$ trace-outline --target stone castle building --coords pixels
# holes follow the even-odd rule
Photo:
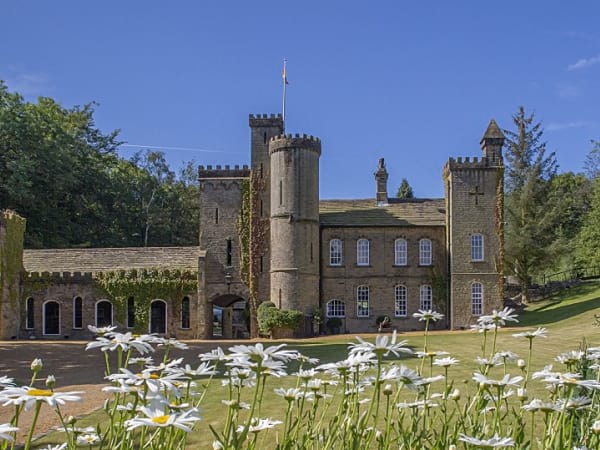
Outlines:
[[[282,116],[250,115],[251,146],[251,166],[199,167],[200,194],[199,247],[47,250],[22,250],[22,225],[9,212],[0,217],[0,338],[64,337],[89,338],[87,325],[102,326],[110,324],[182,338],[239,337],[248,336],[247,304],[252,314],[258,302],[270,300],[279,308],[302,310],[306,323],[297,330],[297,335],[312,335],[314,315],[321,311],[324,331],[328,320],[335,318],[343,332],[377,332],[377,320],[387,316],[386,324],[401,331],[421,328],[412,313],[432,309],[445,313],[446,319],[436,326],[456,329],[470,326],[480,316],[502,306],[503,193],[503,134],[492,119],[481,141],[482,157],[449,158],[443,169],[445,199],[396,199],[387,194],[388,171],[382,158],[375,171],[375,196],[367,199],[345,200],[319,200],[319,159],[322,151],[320,139],[308,135],[285,135]],[[21,233],[21,244],[6,238]]]

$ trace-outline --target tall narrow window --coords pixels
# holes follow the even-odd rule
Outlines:
[[[232,241],[229,237],[226,241],[226,264],[227,266],[231,266],[232,264]]]
[[[127,301],[127,328],[134,328],[135,326],[135,302],[134,297],[129,297]]]
[[[423,266],[427,266],[432,264],[432,244],[430,239],[421,239],[419,242],[419,265]]]
[[[263,178],[264,173],[263,164],[261,161],[260,166],[260,171],[259,169],[260,174],[260,178]]]
[[[484,239],[482,234],[476,234],[471,235],[471,261],[484,261]]]
[[[282,205],[283,203],[283,191],[282,180],[280,180],[279,185],[279,205]]]
[[[406,286],[402,285],[396,285],[395,288],[395,317],[403,317],[407,316],[407,290]]]
[[[25,328],[28,329],[33,329],[35,325],[34,316],[35,318],[34,303],[35,305],[34,298],[29,296],[26,300],[26,307]]]
[[[190,327],[190,300],[187,296],[182,299],[181,306],[181,328],[184,329],[189,329]]]
[[[394,243],[394,264],[398,266],[403,266],[407,265],[407,241],[404,239],[396,239]]]
[[[357,265],[362,266],[369,266],[369,239],[359,239],[357,242]]]
[[[432,310],[432,290],[431,286],[427,285],[421,285],[420,288],[420,309],[425,311]]]
[[[331,239],[329,244],[330,250],[330,259],[329,264],[332,266],[342,266],[342,241],[339,239]]]
[[[339,300],[333,299],[335,300],[330,300],[327,304],[327,317],[345,317],[345,302]]]
[[[311,241],[310,246],[310,261],[312,264],[313,260],[313,244]]]
[[[112,305],[108,300],[101,300],[96,303],[96,327],[100,328],[101,327],[112,326],[112,316],[113,312]]]
[[[281,308],[282,298],[282,292],[281,287],[278,291],[278,303],[279,301],[278,307]]]
[[[471,286],[471,313],[474,315],[483,315],[483,288],[482,284],[478,282],[474,282]]]
[[[369,286],[357,286],[357,317],[369,317]]]
[[[264,213],[263,208],[263,201],[261,198],[260,203],[260,217],[263,217]]]
[[[219,224],[219,208],[215,208],[215,224]]]
[[[260,273],[263,273],[264,269],[264,256],[261,255],[260,258]]]
[[[73,328],[76,329],[80,329],[83,327],[82,316],[82,298],[78,296],[73,299]]]

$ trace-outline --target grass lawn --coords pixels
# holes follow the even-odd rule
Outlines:
[[[497,350],[510,350],[526,360],[528,352],[528,339],[516,338],[511,334],[539,327],[547,327],[548,339],[535,338],[532,364],[532,372],[550,363],[563,371],[562,365],[554,360],[555,356],[566,351],[578,349],[584,338],[590,346],[600,346],[600,328],[595,325],[594,313],[600,312],[600,282],[587,282],[566,291],[548,300],[531,305],[521,312],[517,327],[502,329],[498,334]],[[436,331],[429,335],[429,350],[449,352],[451,356],[460,360],[460,364],[449,369],[449,376],[463,393],[476,390],[478,386],[470,379],[478,367],[474,361],[477,356],[481,356],[482,334],[469,331]],[[218,429],[222,427],[226,409],[220,402],[227,397],[219,379],[214,379],[201,407],[201,420],[189,437],[189,448],[200,449],[211,448],[212,437],[209,424]],[[346,357],[348,343],[354,341],[354,335],[340,335],[289,342],[290,346],[308,356],[318,358],[322,363],[337,361]],[[260,417],[268,417],[282,420],[286,402],[271,391],[277,387],[290,387],[295,385],[295,376],[287,379],[272,378],[266,389]],[[424,336],[419,331],[400,334],[400,339],[405,339],[413,350],[422,350]],[[529,397],[545,396],[543,384],[535,382],[530,384]],[[399,362],[415,369],[421,360],[406,358]],[[53,442],[61,442],[59,436],[51,435],[39,441],[43,445]],[[101,418],[101,414],[94,414],[85,421],[92,424]],[[513,375],[520,374],[514,363],[509,372]],[[360,336],[367,340],[375,340],[375,334]],[[275,435],[274,431],[264,435],[273,442]],[[499,368],[492,377],[501,377]],[[444,373],[434,367],[433,374]],[[444,386],[442,381],[436,388],[440,390]],[[262,448],[268,448],[270,443],[264,442]],[[424,374],[429,375],[427,368]]]

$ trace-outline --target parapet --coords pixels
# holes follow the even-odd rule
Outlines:
[[[93,272],[27,272],[23,281],[26,283],[28,282],[51,281],[57,283],[68,283],[91,282],[93,279]]]
[[[249,123],[250,127],[281,127],[283,130],[283,119],[282,114],[249,114]]]
[[[449,158],[444,169],[453,170],[473,169],[496,168],[502,166],[502,161],[495,158],[485,157],[478,158],[480,157],[465,157]]]
[[[301,135],[297,133],[294,135],[290,134],[284,135],[284,134],[272,137],[269,143],[269,150],[270,154],[282,150],[294,148],[298,148],[315,151],[320,155],[321,153],[321,143],[320,138],[305,134]]]
[[[246,178],[250,176],[250,170],[248,165],[244,165],[240,168],[239,164],[232,167],[229,165],[225,165],[224,168],[220,165],[217,165],[213,168],[212,164],[206,166],[200,165],[198,169],[198,178],[202,180],[203,179],[222,178]]]

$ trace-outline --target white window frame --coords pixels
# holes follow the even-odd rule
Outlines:
[[[73,297],[72,309],[73,317],[73,329],[83,329],[83,298],[80,296],[77,296]],[[81,301],[81,326],[75,326],[76,324],[75,318],[76,306],[76,300],[79,298]]]
[[[479,282],[473,282],[471,285],[471,314],[477,316],[481,316],[483,313],[483,297],[484,293],[483,284]]]
[[[429,238],[424,238],[419,241],[419,266],[432,266],[432,242]]]
[[[46,336],[57,336],[61,335],[62,326],[62,322],[61,305],[59,301],[53,300],[48,300],[42,303],[42,334]],[[58,306],[58,317],[59,315],[58,333],[53,333],[51,334],[46,332],[46,306],[50,303],[56,303]]]
[[[357,317],[370,317],[370,291],[369,286],[365,285],[361,285],[357,287],[356,301],[357,309],[356,311]]]
[[[407,239],[399,238],[394,241],[394,265],[399,266],[404,266],[408,265],[408,248]]]
[[[329,256],[329,266],[341,266],[343,263],[343,244],[341,239],[337,238],[330,239],[329,246],[330,251]]]
[[[153,299],[150,303],[150,307],[148,311],[148,333],[152,333],[151,328],[152,324],[151,319],[152,321],[152,304],[156,302],[162,302],[164,305],[165,316],[164,321],[165,330],[163,334],[167,336],[168,330],[168,305],[166,301],[162,299]]]
[[[114,320],[114,306],[110,300],[106,299],[99,299],[95,304],[94,310],[95,312],[95,320],[94,322],[96,327],[99,328],[98,321],[98,304],[102,302],[108,302],[111,306],[111,322],[108,326],[113,326]]]
[[[476,233],[471,235],[471,261],[484,261],[484,237],[481,233]]]
[[[429,285],[420,285],[420,309],[426,311],[433,309],[432,294],[432,287]]]
[[[180,316],[180,328],[183,329],[191,329],[191,301],[189,296],[185,296],[181,299]],[[187,301],[188,307],[188,316],[187,318],[188,324],[187,328],[183,326],[183,306],[185,301]]]
[[[331,299],[327,304],[326,313],[326,317],[330,317],[345,318],[345,302],[341,300],[335,299]]]
[[[370,262],[370,244],[369,240],[365,238],[357,239],[357,252],[356,256],[357,260],[357,266],[369,266]]]
[[[395,317],[407,317],[408,294],[407,289],[405,285],[395,285],[395,301],[394,308],[395,314],[394,312]]]

